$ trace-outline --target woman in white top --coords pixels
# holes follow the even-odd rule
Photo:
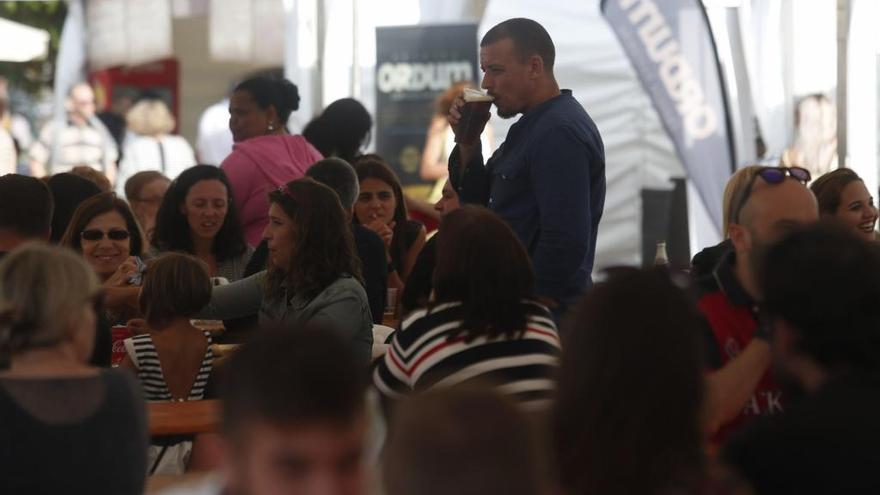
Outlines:
[[[124,185],[128,178],[139,172],[149,170],[157,170],[173,180],[184,170],[196,164],[195,156],[191,147],[183,137],[171,134],[175,127],[175,119],[164,102],[159,99],[144,99],[134,105],[126,115],[128,133],[123,143],[123,152],[116,181],[116,191],[119,196],[124,196]]]

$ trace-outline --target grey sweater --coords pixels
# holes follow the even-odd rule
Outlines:
[[[323,324],[335,330],[346,340],[351,342],[356,353],[366,365],[370,360],[372,344],[372,319],[365,290],[357,279],[346,275],[333,282],[314,298],[308,299],[295,295],[290,295],[283,289],[276,295],[266,295],[266,271],[262,271],[251,276],[223,286],[214,287],[210,303],[199,313],[199,318],[212,319],[232,319],[258,314],[259,324],[282,324],[287,327],[309,323]]]

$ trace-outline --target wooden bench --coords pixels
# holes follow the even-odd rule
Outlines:
[[[172,402],[152,402],[147,404],[148,410],[148,416],[149,432],[152,437],[159,436],[193,434],[214,432],[218,431],[220,424],[220,404],[218,400],[202,400],[200,401]]]

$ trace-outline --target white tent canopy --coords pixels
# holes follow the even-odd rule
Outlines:
[[[14,22],[0,17],[0,61],[15,62],[25,62],[46,57],[48,53],[49,34],[47,31]]]

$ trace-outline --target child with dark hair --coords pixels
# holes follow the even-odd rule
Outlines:
[[[146,273],[139,300],[141,310],[150,332],[127,339],[125,343],[127,354],[120,366],[136,370],[142,382],[147,399],[152,401],[197,400],[202,398],[213,358],[210,348],[210,334],[191,325],[190,319],[210,300],[212,285],[203,263],[191,256],[175,253],[169,253],[152,262]]]
[[[230,372],[220,378],[222,427],[219,438],[222,470],[168,492],[175,495],[218,494],[302,494],[364,495],[368,493],[365,460],[368,420],[367,414],[365,369],[349,344],[324,328],[308,325],[289,329],[263,329],[234,353],[224,365]]]
[[[132,370],[140,380],[146,400],[159,402],[200,400],[204,398],[205,390],[213,365],[210,334],[193,326],[189,320],[210,300],[212,285],[204,264],[191,256],[175,253],[169,253],[152,262],[145,276],[139,300],[140,309],[146,320],[148,332],[124,340],[126,354],[119,367]],[[182,473],[188,460],[191,442],[182,442],[163,449],[157,446],[151,448],[149,459],[150,473]]]
[[[634,494],[649,495],[702,493],[703,435],[699,427],[704,393],[701,329],[702,323],[697,308],[684,291],[676,287],[664,271],[618,268],[607,271],[607,280],[596,285],[576,308],[562,336],[564,349],[558,377],[559,388],[552,421],[552,434],[561,491],[568,494]]]

